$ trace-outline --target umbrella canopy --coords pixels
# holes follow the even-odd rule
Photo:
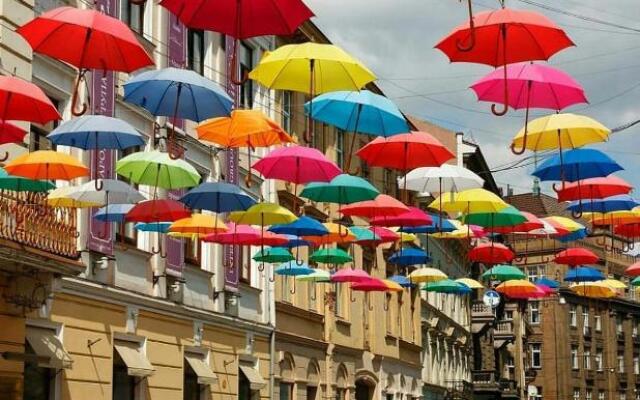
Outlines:
[[[339,248],[330,248],[328,249],[322,249],[318,250],[311,254],[312,255],[308,258],[312,261],[317,263],[332,264],[342,264],[352,262],[353,258],[345,251]]]
[[[259,172],[264,178],[273,179],[277,179],[298,184],[305,184],[311,182],[330,182],[332,179],[341,174],[340,168],[317,149],[295,145],[288,147],[281,147],[274,150],[253,164],[252,168]]]
[[[399,234],[387,228],[377,226],[373,226],[369,228],[376,236],[380,238],[381,243],[390,243],[394,242],[400,238]]]
[[[261,234],[260,231],[248,225],[239,225],[232,222],[227,222],[227,231],[207,235],[203,240],[207,242],[232,245],[236,244],[241,245],[247,242],[251,242],[252,243],[260,241]]]
[[[517,279],[513,280],[509,280],[502,283],[496,287],[496,291],[512,299],[520,299],[539,298],[543,297],[547,294],[534,284],[524,279]]]
[[[370,277],[369,279],[357,282],[352,283],[350,287],[352,290],[359,291],[369,292],[378,291],[382,292],[383,291],[390,291],[389,286],[382,280],[374,277]]]
[[[139,231],[146,232],[164,233],[168,233],[172,223],[170,222],[151,222],[147,223],[136,223],[134,226],[135,229]]]
[[[332,179],[329,183],[319,182],[313,182],[308,184],[299,195],[314,201],[332,203],[345,204],[349,204],[367,200],[373,200],[380,194],[378,190],[366,180],[362,178],[346,174],[341,174]]]
[[[586,267],[577,267],[567,271],[564,277],[564,281],[571,282],[593,282],[605,279],[606,278],[603,273],[599,270],[594,268]]]
[[[180,201],[188,207],[192,209],[207,210],[219,213],[234,211],[246,210],[255,204],[255,200],[237,185],[224,182],[205,182],[191,190],[181,197]]]
[[[468,212],[481,213],[493,213],[498,212],[510,206],[503,201],[500,197],[484,189],[471,189],[455,193],[450,193],[442,194],[427,207],[453,213],[457,212],[470,213]]]
[[[574,45],[565,32],[544,15],[530,11],[503,8],[479,13],[473,17],[473,27],[467,22],[457,27],[435,47],[447,55],[451,62],[470,62],[484,64],[496,67],[502,65],[534,60],[547,60],[558,51]]]
[[[289,241],[288,237],[285,235],[276,234],[263,229],[260,237],[256,240],[249,239],[238,243],[242,245],[263,246],[269,246],[284,247]]]
[[[192,187],[198,185],[201,177],[197,170],[190,164],[182,159],[172,159],[168,153],[157,151],[148,151],[146,152],[139,152],[131,154],[117,161],[116,166],[116,172],[120,175],[135,183],[163,188],[169,190]]]
[[[325,270],[319,269],[313,269],[313,272],[311,274],[305,275],[296,276],[295,280],[307,282],[322,283],[331,283],[331,276],[330,272]]]
[[[0,121],[14,120],[36,122],[40,124],[46,124],[47,122],[62,119],[56,108],[46,94],[36,85],[30,82],[14,76],[0,76]]]
[[[353,203],[340,208],[341,213],[346,216],[357,216],[367,218],[373,218],[385,216],[398,216],[410,211],[410,209],[402,202],[390,196],[383,194],[379,194],[375,199]]]
[[[271,247],[269,248],[265,248],[259,251],[252,257],[256,262],[273,263],[283,263],[295,260],[295,257],[287,249],[279,247]]]
[[[587,144],[606,141],[611,131],[600,123],[590,118],[585,116],[567,113],[560,113],[538,118],[529,122],[525,128],[522,128],[514,138],[512,144],[512,148],[525,148],[534,151],[539,151],[557,149],[565,149],[581,147]],[[525,131],[526,133],[526,144],[525,141]]]
[[[381,279],[381,280],[387,287],[387,291],[396,292],[401,292],[405,289],[400,284],[391,279]]]
[[[487,265],[502,264],[511,262],[515,257],[515,253],[508,247],[500,243],[482,243],[484,244],[479,244],[473,248],[468,252],[469,261],[482,263]]]
[[[173,233],[177,233],[199,235],[206,235],[214,233],[224,232],[228,231],[228,227],[223,222],[218,220],[218,215],[195,213],[188,217],[177,220],[171,225],[169,231]]]
[[[507,71],[502,70],[506,67],[498,68],[471,85],[471,89],[475,92],[479,101],[498,103],[504,103],[504,97],[505,89],[509,93],[507,105],[514,109],[540,108],[560,111],[569,106],[587,102],[583,87],[568,74],[560,70],[544,64],[535,64],[528,62],[507,65]],[[507,80],[503,79],[506,71]]]
[[[297,218],[293,213],[280,205],[273,203],[257,203],[245,211],[237,211],[230,213],[228,219],[239,224],[257,225],[264,226],[280,224],[287,224],[295,221]]]
[[[404,248],[391,255],[387,260],[387,262],[392,264],[404,266],[417,265],[427,264],[431,261],[431,257],[424,250],[412,248]]]
[[[591,251],[587,249],[581,248],[568,248],[556,254],[554,260],[555,264],[562,264],[572,266],[576,266],[586,264],[594,264],[598,262],[599,258],[596,254]]]
[[[406,288],[414,287],[415,285],[411,282],[409,278],[403,275],[393,275],[388,279],[396,283],[401,286],[401,287]]]
[[[337,223],[330,222],[323,224],[327,232],[319,236],[302,236],[302,239],[311,242],[315,246],[319,246],[329,244],[339,243],[343,244],[355,241],[356,237],[349,228]]]
[[[274,145],[293,142],[293,140],[276,122],[269,118],[261,110],[242,110],[238,109],[231,112],[230,116],[219,117],[206,120],[201,123],[196,127],[196,131],[200,140],[216,144],[226,148],[251,147],[249,148],[266,147]]]
[[[606,213],[614,211],[618,211],[631,210],[640,205],[640,204],[630,196],[625,194],[626,195],[618,195],[600,199],[583,202],[580,200],[571,202],[567,208],[568,211],[575,212],[591,212]]]
[[[4,144],[15,143],[22,143],[27,132],[21,128],[13,124],[6,121],[0,120],[0,145]],[[2,106],[2,100],[0,100],[0,109]]]
[[[482,279],[489,280],[501,281],[518,280],[525,279],[525,275],[523,271],[516,267],[515,266],[502,264],[493,267],[482,274]]]
[[[138,191],[125,182],[112,179],[104,179],[102,182],[102,188],[100,191],[96,190],[94,181],[90,181],[79,186],[68,193],[69,197],[79,202],[93,203],[101,206],[109,203],[120,204],[134,204],[147,199]]]
[[[362,246],[376,246],[382,243],[381,238],[377,235],[371,230],[363,227],[354,227],[356,226],[350,228],[351,233],[355,234],[355,238],[354,242]]]
[[[525,217],[525,221],[514,226],[497,226],[492,228],[490,232],[506,234],[511,233],[528,233],[535,230],[544,229],[544,223],[537,217],[531,213],[523,211],[519,211],[521,215]]]
[[[61,124],[46,136],[54,145],[62,145],[74,147],[86,150],[94,149],[118,149],[120,150],[136,146],[144,146],[145,142],[144,137],[134,128],[129,124],[121,119],[100,115],[86,115],[66,121]]]
[[[483,289],[484,287],[481,283],[476,280],[469,278],[459,278],[455,280],[455,281],[468,287],[471,289]]]
[[[623,290],[627,288],[626,284],[616,279],[605,279],[601,281],[598,282],[610,287],[615,290]]]
[[[331,277],[331,282],[360,282],[365,281],[372,278],[366,271],[361,269],[343,268],[336,271]]]
[[[459,282],[449,279],[443,279],[436,282],[429,282],[422,286],[422,290],[429,292],[441,293],[456,294],[465,294],[471,292],[471,288]]]
[[[278,275],[285,276],[294,276],[309,275],[315,271],[306,264],[300,265],[294,262],[288,262],[282,264],[276,268],[275,267],[274,273]]]
[[[417,283],[432,282],[436,282],[448,278],[446,274],[438,269],[425,267],[423,268],[419,268],[413,271],[409,274],[409,278],[411,282]]]
[[[587,237],[588,233],[587,229],[582,229],[567,234],[565,235],[557,236],[556,239],[561,242],[563,243],[567,243],[573,241],[579,240]]]
[[[151,223],[156,222],[171,222],[189,217],[191,213],[183,204],[177,201],[168,199],[155,199],[143,201],[135,205],[125,217],[126,222],[127,221]]]
[[[559,216],[552,216],[541,219],[552,225],[552,226],[557,232],[559,236],[565,235],[569,233],[585,229],[585,226],[577,222],[570,218]]]
[[[410,242],[411,243],[415,242],[419,242],[418,238],[415,234],[411,233],[397,231],[400,229],[398,228],[393,228],[398,232],[399,236],[398,242],[402,243],[406,243]]]
[[[97,10],[68,7],[59,7],[41,14],[16,30],[29,44],[34,52],[45,55],[72,65],[80,69],[91,69],[120,71],[129,73],[138,69],[155,64],[153,60],[140,44],[131,30],[125,23],[117,19]]]
[[[534,281],[534,284],[538,285],[542,285],[552,289],[556,289],[560,287],[560,283],[557,281],[544,277],[540,278],[539,278]]]
[[[249,74],[249,78],[254,80],[271,89],[289,90],[306,93],[318,94],[343,90],[358,90],[376,79],[375,75],[366,67],[339,47],[333,45],[308,42],[307,43],[286,45],[266,54],[260,61],[259,65]]]
[[[570,183],[565,184],[557,193],[559,202],[583,199],[600,199],[617,195],[629,194],[633,188],[629,183],[618,177],[612,175],[605,177],[600,177],[585,179]]]
[[[481,226],[490,230],[495,227],[516,226],[526,221],[526,217],[518,210],[514,206],[509,206],[496,212],[483,213],[479,212],[477,213],[473,212],[473,207],[471,207],[470,213],[465,215],[462,219],[463,223]]]
[[[70,180],[89,175],[89,169],[79,162],[76,158],[66,154],[54,151],[46,150],[39,150],[20,155],[6,164],[4,168],[10,175],[18,176],[30,179],[43,180]]]
[[[615,290],[609,286],[601,282],[590,282],[588,283],[581,283],[570,285],[569,289],[575,293],[579,295],[587,297],[600,298],[611,298],[616,296]]]
[[[435,214],[428,214],[432,219],[432,223],[427,225],[409,226],[402,226],[401,231],[409,233],[417,233],[430,234],[438,232],[452,232],[458,229],[451,221],[445,218],[441,218]]]
[[[216,83],[191,70],[174,68],[170,67],[161,69],[142,72],[129,79],[124,85],[124,101],[135,104],[145,109],[155,116],[176,117],[199,122],[209,118],[227,116],[231,112],[233,101],[222,87]]]
[[[0,190],[6,190],[20,192],[24,191],[31,192],[46,192],[52,189],[55,189],[55,185],[53,182],[45,180],[35,180],[9,175],[5,169],[0,167]]]
[[[77,190],[78,186],[67,186],[57,188],[48,193],[47,198],[47,203],[50,207],[73,208],[86,208],[99,207],[102,205],[98,203],[89,202],[85,202],[79,201],[71,197],[70,198],[70,194]]]
[[[428,214],[419,208],[411,206],[412,207],[408,207],[408,211],[398,215],[386,215],[373,218],[370,221],[370,225],[375,226],[382,226],[391,227],[395,226],[410,227],[415,227],[429,225],[433,224],[433,218]]]
[[[640,262],[637,262],[633,264],[626,268],[625,273],[625,274],[629,276],[636,277],[640,276]]]
[[[443,164],[438,167],[423,167],[412,170],[406,175],[398,179],[400,186],[404,187],[408,190],[416,191],[422,193],[435,193],[454,192],[484,187],[484,180],[473,172],[463,167],[450,164]]]
[[[626,231],[628,233],[633,233],[635,225],[640,223],[640,209],[616,211],[605,213],[586,213],[582,216],[589,221],[593,225],[603,226],[606,225],[611,225],[615,226],[614,230],[618,230],[618,233],[622,234]],[[627,227],[623,228],[623,225],[628,225]],[[630,236],[635,236],[631,234]]]
[[[408,171],[420,167],[428,167],[439,166],[456,156],[439,141],[430,134],[423,132],[411,132],[387,137],[378,137],[363,147],[358,150],[356,154],[369,165],[374,166],[394,169],[404,171]]]
[[[269,35],[287,36],[293,34],[299,25],[314,15],[310,9],[300,0],[281,1],[261,0],[225,0],[221,1],[203,0],[162,0],[159,4],[177,16],[180,21],[190,28],[219,32],[237,39],[246,39],[258,36]]]
[[[640,286],[640,277],[636,277],[629,283],[635,287]]]
[[[563,181],[574,182],[582,179],[598,177],[604,177],[614,172],[624,169],[607,155],[599,150],[581,148],[562,152],[562,154],[551,157],[546,160],[537,168],[531,173],[542,181]]]
[[[126,215],[135,206],[132,204],[109,204],[97,210],[93,217],[95,219],[99,221],[106,222],[111,222],[124,223]]]
[[[359,91],[337,91],[323,94],[313,99],[313,111],[311,115],[313,119],[339,128],[345,131],[363,133],[385,137],[410,131],[408,125],[403,115],[394,103],[386,97],[374,93],[368,90]],[[307,115],[310,111],[310,103],[304,105]]]
[[[317,220],[307,216],[301,216],[296,220],[288,224],[270,226],[269,231],[279,234],[301,236],[322,236],[329,233],[329,229]]]
[[[287,241],[285,244],[281,245],[281,247],[289,248],[302,247],[309,247],[313,245],[313,243],[309,241],[303,239],[295,235],[282,235],[286,237]]]

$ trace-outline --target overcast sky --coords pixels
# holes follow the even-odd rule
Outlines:
[[[500,118],[490,114],[490,104],[477,102],[474,94],[467,86],[490,71],[490,67],[459,63],[450,64],[445,56],[432,46],[468,17],[466,4],[455,0],[304,0],[316,13],[314,21],[332,41],[362,61],[377,74],[379,87],[404,111],[454,130],[465,132],[467,138],[480,144],[492,169],[524,156],[515,156],[507,149],[511,139],[523,125],[524,112],[511,112]],[[640,118],[640,33],[589,22],[549,10],[544,10],[517,0],[507,0],[507,6],[541,12],[565,29],[577,46],[564,50],[551,58],[550,63],[570,73],[584,86],[590,105],[577,105],[565,111],[585,114],[612,128]],[[534,0],[570,12],[640,29],[640,7],[637,0],[561,0]],[[639,126],[613,135],[609,143],[592,146],[606,151],[626,169],[619,175],[635,185],[640,185],[639,139]],[[512,184],[516,192],[530,191],[532,180],[528,174],[533,170],[533,166],[494,174],[500,185]],[[475,12],[498,7],[498,0],[474,0]],[[535,115],[542,115],[544,111],[535,111]]]

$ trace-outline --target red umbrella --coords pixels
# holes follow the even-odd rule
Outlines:
[[[400,201],[390,196],[384,194],[380,194],[373,200],[363,201],[351,204],[341,207],[341,213],[346,216],[357,216],[367,218],[372,218],[386,216],[397,216],[409,211],[409,208]]]
[[[62,119],[60,115],[51,101],[43,91],[39,87],[32,83],[22,79],[12,76],[0,76],[0,120],[4,121],[11,120],[34,122],[41,124],[45,124],[50,121]]]
[[[590,264],[594,264],[598,262],[599,258],[596,254],[591,251],[587,249],[581,248],[569,248],[556,254],[554,260],[555,263],[558,264],[568,265],[574,267],[580,265]]]
[[[499,243],[482,243],[484,244],[479,244],[469,251],[468,255],[469,261],[482,263],[487,265],[502,264],[508,264],[514,259],[515,255],[511,249],[504,245]]]
[[[276,234],[267,230],[263,230],[261,236],[256,239],[250,238],[237,243],[238,244],[264,247],[265,246],[281,246],[287,243],[290,240],[284,235]]]
[[[171,222],[191,216],[191,212],[179,201],[167,199],[156,199],[143,201],[137,204],[126,214],[125,219],[126,221],[147,223],[160,222]]]
[[[469,21],[455,28],[451,33],[435,46],[449,57],[451,62],[467,62],[484,64],[496,67],[525,61],[546,60],[561,50],[574,45],[564,31],[544,15],[530,11],[517,10],[504,8],[479,13]],[[491,108],[495,115],[504,115],[507,109],[509,91],[505,91],[504,111],[497,112],[495,106]],[[504,68],[504,80],[507,81],[507,68]]]
[[[238,41],[258,36],[270,35],[285,36],[292,35],[302,23],[314,16],[313,12],[300,0],[161,0],[160,5],[166,8],[178,17],[188,28],[208,30],[225,34],[234,38],[235,42],[231,70],[235,70],[237,62]],[[236,81],[235,76],[231,79],[237,84],[241,84],[245,77],[240,81]]]
[[[640,262],[636,262],[630,266],[625,270],[625,274],[633,277],[640,276]]]
[[[390,243],[394,242],[401,237],[395,232],[387,228],[378,226],[374,226],[369,228],[376,236],[380,238],[379,241],[381,243]]]
[[[612,196],[631,193],[632,186],[624,180],[615,176],[611,175],[607,177],[602,177],[585,179],[570,183],[566,183],[557,193],[559,202],[566,201],[573,201],[583,199],[600,199]]]
[[[0,120],[0,145],[4,144],[13,143],[22,143],[27,132],[21,128],[17,126],[6,121]]]
[[[395,226],[408,227],[431,225],[433,221],[432,217],[422,210],[416,207],[408,207],[408,211],[399,215],[392,215],[376,217],[370,220],[370,225],[375,226],[382,226],[391,227]]]
[[[243,245],[247,242],[260,242],[260,231],[248,225],[237,225],[231,221],[226,223],[228,229],[226,232],[209,234],[202,240],[206,242],[230,245]]]
[[[35,52],[63,61],[78,68],[79,72],[72,98],[72,110],[74,115],[80,115],[86,112],[87,105],[83,103],[83,108],[80,112],[75,111],[79,85],[85,74],[90,69],[130,72],[154,64],[152,59],[138,41],[135,35],[125,23],[98,11],[71,7],[60,7],[44,13],[17,29],[18,33],[25,38]]]

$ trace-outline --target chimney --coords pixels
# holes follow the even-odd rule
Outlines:
[[[510,197],[514,195],[514,192],[512,187],[508,184],[507,187],[507,197]]]
[[[462,167],[464,166],[464,162],[463,143],[463,132],[456,132],[456,157],[457,165],[458,167]]]
[[[533,185],[532,192],[534,196],[540,196],[541,191],[540,186],[540,182],[538,178],[536,177],[535,176],[533,183]]]

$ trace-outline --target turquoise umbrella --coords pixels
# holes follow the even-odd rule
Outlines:
[[[349,204],[362,201],[375,199],[379,194],[378,190],[366,180],[358,177],[346,174],[341,174],[332,179],[329,183],[321,182],[315,182],[309,183],[301,193],[300,196],[314,201],[341,204]]]

